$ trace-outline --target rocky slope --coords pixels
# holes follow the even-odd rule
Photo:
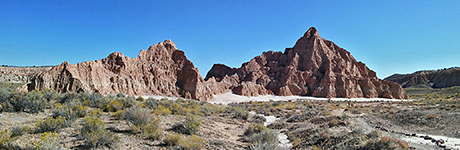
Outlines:
[[[460,68],[450,68],[448,69],[435,70],[427,71],[418,71],[411,74],[395,74],[391,76],[384,79],[384,80],[393,81],[398,83],[403,87],[408,87],[420,85],[422,86],[426,86],[434,88],[440,88],[456,86],[460,86]]]
[[[9,67],[3,66],[1,67],[0,68],[0,82],[8,82],[21,83],[25,83],[30,82],[33,77],[38,74],[42,72],[44,72],[52,68],[50,66],[36,67]]]
[[[122,53],[116,52],[101,60],[83,62],[74,65],[67,62],[61,64],[44,73],[37,75],[28,86],[28,90],[39,89],[53,89],[59,92],[80,91],[91,91],[98,92],[102,94],[111,94],[122,93],[132,95],[158,95],[180,97],[201,100],[206,100],[212,98],[212,93],[208,87],[203,84],[204,80],[200,75],[197,68],[194,67],[193,63],[186,58],[183,51],[177,49],[172,41],[166,40],[150,47],[146,50],[141,50],[137,58],[133,58],[125,57]]]
[[[262,54],[245,63],[239,68],[231,68],[221,64],[215,64],[207,74],[205,79],[220,91],[227,89],[239,95],[252,96],[271,94],[280,95],[305,95],[321,97],[362,97],[373,98],[377,97],[390,98],[407,99],[408,97],[400,85],[394,82],[381,80],[377,78],[376,73],[368,68],[361,62],[357,62],[349,52],[341,48],[332,42],[321,38],[319,34],[315,28],[310,28],[297,42],[293,48],[287,48],[284,53],[269,51]]]

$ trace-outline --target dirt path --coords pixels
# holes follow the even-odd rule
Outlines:
[[[279,146],[284,147],[289,149],[292,148],[293,145],[290,142],[287,135],[279,130],[273,130],[277,133],[277,137],[280,143]],[[250,114],[261,116],[265,118],[267,120],[264,122],[264,126],[267,126],[275,122],[275,121],[281,119],[274,116],[266,116],[262,114],[257,114],[254,112],[250,112]]]
[[[374,129],[378,130],[384,134],[384,136],[388,136],[397,139],[402,140],[408,143],[410,147],[412,147],[418,150],[426,150],[441,149],[445,149],[460,150],[460,139],[442,136],[438,136],[422,134],[412,133],[408,131],[396,131],[376,125],[369,125],[372,124],[377,124],[379,123],[370,122],[369,118],[356,117],[358,118],[354,118],[354,122],[360,126],[365,132]]]

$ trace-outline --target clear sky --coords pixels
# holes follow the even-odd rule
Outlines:
[[[184,50],[186,55],[195,65],[204,77],[214,63],[222,63],[234,67],[240,67],[240,65],[267,50],[283,51],[288,47],[292,47],[310,26],[316,27],[323,38],[330,40],[351,52],[356,59],[363,62],[382,79],[394,73],[409,73],[424,69],[435,69],[460,66],[460,1],[454,0],[435,1],[429,0],[387,0],[383,1],[357,0],[350,1],[338,0],[299,1],[243,0],[212,0],[206,1],[182,0],[178,1],[154,0],[137,1],[97,0],[0,0],[0,64],[15,65],[56,65],[66,61],[74,63],[105,58],[112,52],[119,51],[130,57],[136,57],[140,50],[167,39],[174,41],[179,49]]]

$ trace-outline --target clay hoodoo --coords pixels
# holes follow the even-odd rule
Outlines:
[[[59,92],[79,91],[98,92],[102,94],[111,94],[122,93],[132,95],[157,95],[181,97],[200,100],[206,100],[212,98],[211,92],[208,87],[203,85],[204,80],[200,75],[197,68],[194,67],[193,63],[186,58],[183,51],[177,49],[172,41],[166,40],[150,47],[146,50],[141,50],[137,58],[133,58],[125,57],[122,53],[116,52],[101,60],[83,62],[74,65],[66,62],[54,67],[50,70],[36,76],[28,86],[29,90],[38,89],[53,89]]]
[[[312,27],[298,40],[293,48],[287,48],[284,53],[269,51],[262,54],[245,63],[239,68],[231,68],[221,64],[214,65],[207,75],[205,80],[211,80],[223,85],[236,94],[248,96],[253,96],[271,94],[287,96],[290,95],[302,95],[322,97],[347,97],[345,98],[358,97],[374,98],[378,97],[387,98],[407,99],[408,97],[400,85],[391,81],[386,81],[378,79],[375,72],[371,70],[362,62],[357,62],[349,52],[330,41],[321,38],[316,29]]]

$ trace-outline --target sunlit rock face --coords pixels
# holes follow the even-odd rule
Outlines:
[[[322,97],[343,97],[347,98],[358,97],[374,98],[378,97],[387,98],[408,99],[407,95],[400,85],[391,81],[385,81],[378,79],[375,72],[371,70],[362,62],[357,62],[349,52],[330,41],[321,38],[316,29],[312,27],[298,40],[293,48],[288,48],[283,52],[275,52],[271,51],[265,52],[249,61],[245,63],[239,68],[231,68],[221,64],[214,65],[207,75],[205,80],[211,80],[217,82],[216,84],[222,83],[227,88],[236,94],[248,96],[253,96],[271,94],[287,96],[290,95],[304,95]]]
[[[122,93],[130,95],[158,95],[180,97],[201,100],[206,100],[212,98],[212,93],[208,87],[203,84],[204,80],[200,75],[197,68],[195,68],[192,62],[188,60],[183,51],[177,49],[172,41],[166,40],[150,47],[146,50],[141,50],[139,55],[135,58],[125,57],[122,53],[116,52],[101,60],[83,62],[74,65],[67,62],[61,64],[44,73],[37,75],[28,86],[29,90],[38,89],[53,89],[59,92],[79,91],[98,92],[102,94],[113,94]]]

